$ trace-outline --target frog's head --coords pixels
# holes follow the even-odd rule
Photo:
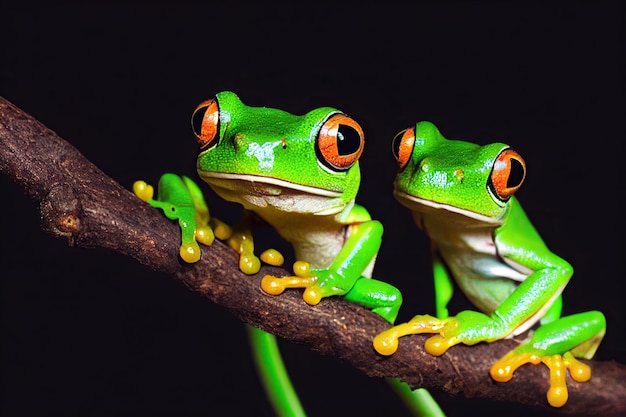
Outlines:
[[[198,174],[220,195],[227,200],[239,202],[251,209],[269,206],[285,211],[325,214],[340,211],[353,201],[358,191],[360,176],[358,161],[364,147],[364,134],[358,123],[338,110],[330,107],[318,108],[300,116],[274,108],[246,106],[234,93],[225,91],[202,103],[196,109],[191,121],[201,149],[197,162]]]
[[[469,142],[445,139],[435,125],[425,120],[397,134],[393,143],[394,155],[399,163],[400,171],[395,180],[395,196],[404,204],[414,210],[427,207],[446,210],[484,221],[491,222],[500,218],[506,210],[508,201],[519,188],[525,177],[525,163],[519,154],[503,143],[493,143],[482,146]]]

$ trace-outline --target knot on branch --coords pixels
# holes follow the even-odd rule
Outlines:
[[[67,183],[55,183],[50,189],[49,193],[41,200],[40,205],[43,227],[47,231],[59,236],[68,237],[72,243],[76,234],[78,234],[80,230],[82,206],[72,186]]]

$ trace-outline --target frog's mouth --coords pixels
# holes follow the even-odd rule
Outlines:
[[[497,224],[501,223],[501,220],[497,218],[492,218],[481,214],[444,203],[439,203],[431,200],[420,198],[399,190],[395,190],[394,193],[399,202],[408,208],[414,211],[424,213],[439,214],[447,212],[459,215],[459,219],[468,218],[488,224]]]
[[[336,214],[345,209],[347,204],[342,198],[342,193],[330,190],[298,184],[270,177],[256,175],[225,173],[209,173],[200,171],[199,175],[217,194],[228,201],[241,203],[246,209],[272,208],[286,212],[309,213],[319,215]]]

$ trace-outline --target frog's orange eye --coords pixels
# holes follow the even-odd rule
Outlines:
[[[206,148],[218,137],[219,127],[219,109],[217,101],[214,99],[210,99],[199,104],[192,115],[192,128],[202,150]]]
[[[316,144],[316,150],[319,160],[326,166],[337,171],[347,170],[358,160],[362,153],[364,145],[364,135],[362,129],[358,123],[349,117],[343,114],[335,114],[328,119],[321,127],[318,134]]]
[[[415,143],[415,129],[412,127],[399,132],[394,138],[392,144],[392,150],[393,154],[397,161],[399,165],[400,169],[403,169],[407,164],[410,159]]]
[[[494,162],[488,185],[497,198],[504,202],[508,200],[520,187],[524,180],[526,171],[526,166],[524,161],[518,153],[508,147],[500,153]]]

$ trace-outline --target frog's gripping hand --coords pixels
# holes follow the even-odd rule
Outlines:
[[[604,335],[606,323],[603,314],[597,311],[571,315],[541,326],[533,333],[532,337],[499,360],[492,366],[490,373],[493,379],[499,382],[506,382],[510,380],[517,369],[526,363],[535,364],[543,363],[550,369],[550,387],[547,394],[548,402],[554,407],[562,407],[568,400],[566,377],[568,369],[572,379],[578,382],[584,382],[590,379],[591,373],[589,366],[579,361],[575,357],[590,359],[594,354]],[[481,341],[492,342],[501,338],[490,340],[486,338],[472,339],[462,335],[461,330],[464,326],[459,316],[440,320],[428,315],[418,315],[408,322],[394,326],[376,336],[373,342],[375,350],[382,355],[390,355],[396,352],[399,338],[406,335],[425,333],[439,333],[426,340],[424,348],[430,355],[439,356],[455,345],[461,343],[472,345]],[[464,312],[465,316],[470,312]]]
[[[429,315],[417,315],[408,322],[397,325],[377,335],[374,339],[373,344],[376,351],[382,355],[389,356],[396,352],[400,337],[412,334],[431,333],[438,333],[444,328],[448,319],[441,320]],[[435,356],[438,356],[444,352],[442,352]]]
[[[327,284],[333,283],[332,279],[326,281],[325,278],[330,275],[330,270],[312,270],[307,262],[297,261],[294,265],[294,276],[278,277],[271,275],[265,275],[261,281],[261,288],[270,295],[279,295],[289,288],[304,288],[303,299],[308,305],[316,305],[324,298],[329,296],[340,295],[344,296],[346,300],[360,305],[381,316],[392,324],[397,317],[402,301],[402,295],[397,288],[388,283],[367,277],[360,277],[349,290],[339,286],[325,285],[318,285],[320,281]]]
[[[253,236],[253,230],[257,220],[253,212],[245,210],[242,218],[236,226],[219,236],[218,238],[226,241],[231,248],[238,252],[240,256],[239,263],[239,269],[246,274],[251,275],[256,274],[261,269],[261,261],[270,265],[277,266],[281,266],[285,260],[283,256],[277,249],[270,249],[266,250],[258,257],[254,252],[255,248]]]
[[[566,381],[567,369],[571,378],[578,382],[587,382],[591,377],[591,370],[589,366],[579,361],[576,357],[591,359],[595,353],[605,333],[606,322],[603,314],[597,311],[590,311],[564,317],[557,320],[541,326],[533,333],[531,338],[496,362],[491,368],[490,373],[493,379],[499,382],[506,382],[512,379],[514,373],[518,368],[527,363],[534,364],[542,363],[548,367],[550,372],[550,387],[547,393],[547,401],[554,407],[561,407],[568,401],[568,391]]]
[[[271,295],[279,295],[289,288],[304,288],[303,298],[306,303],[310,305],[317,305],[323,298],[336,295],[345,295],[351,288],[345,289],[337,285],[333,286],[328,284],[335,282],[332,279],[332,271],[328,269],[313,270],[308,262],[300,261],[296,261],[293,266],[294,276],[277,277],[272,275],[266,275],[262,278],[261,285],[262,289],[267,293]],[[326,285],[317,285],[321,282]]]
[[[309,305],[316,305],[325,297],[337,295],[344,295],[350,291],[375,259],[380,245],[383,228],[381,222],[369,220],[369,214],[360,205],[352,209],[351,215],[348,219],[348,237],[332,264],[327,268],[314,269],[310,268],[310,262],[298,261],[294,263],[294,276],[278,277],[267,275],[262,279],[261,285],[264,291],[272,295],[278,295],[288,288],[305,288],[303,298]],[[360,222],[354,220],[365,220]]]
[[[278,295],[288,288],[304,288],[303,297],[304,301],[310,305],[317,305],[323,298],[333,296],[345,296],[346,300],[359,304],[380,315],[392,324],[395,320],[402,302],[402,296],[399,290],[390,284],[375,279],[371,279],[370,274],[380,245],[382,233],[382,224],[377,221],[367,220],[360,223],[350,223],[348,239],[331,265],[327,268],[311,268],[310,263],[299,261],[294,263],[294,275],[285,277],[278,277],[270,275],[264,276],[261,282],[262,289],[267,293],[273,295]]]
[[[181,231],[181,245],[179,251],[180,256],[185,262],[192,263],[196,262],[200,259],[201,251],[198,242],[204,245],[212,245],[215,235],[209,224],[209,211],[200,189],[192,180],[187,177],[168,173],[163,175],[159,181],[158,196],[154,199],[154,188],[150,185],[143,181],[136,181],[133,185],[133,191],[136,196],[153,207],[161,209],[170,220],[178,220]]]
[[[289,288],[308,288],[317,281],[317,276],[310,273],[310,264],[302,261],[296,261],[293,266],[294,276],[278,277],[271,275],[265,275],[261,281],[261,286],[264,291],[271,295],[279,295]],[[315,305],[320,301],[322,297],[319,294],[315,293],[308,297],[306,291],[303,297],[308,304]]]

